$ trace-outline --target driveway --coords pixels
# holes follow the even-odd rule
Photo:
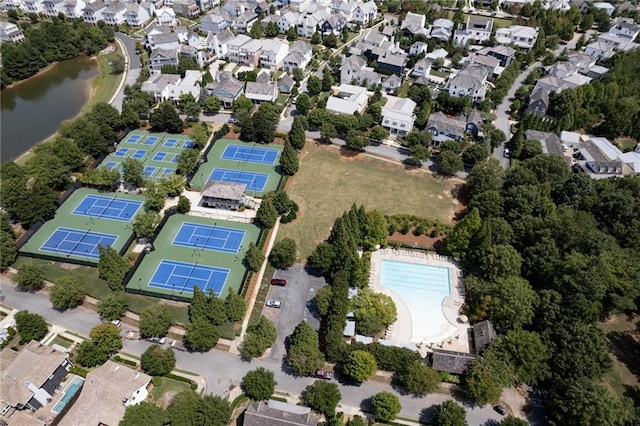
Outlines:
[[[125,71],[126,74],[124,83],[120,88],[117,94],[112,98],[111,105],[121,111],[124,98],[124,87],[127,85],[131,86],[135,83],[140,73],[141,67],[141,62],[135,48],[137,40],[134,39],[123,33],[116,33],[115,37],[125,48],[123,53],[125,57],[125,62],[126,66]]]

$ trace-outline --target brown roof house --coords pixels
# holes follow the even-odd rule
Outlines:
[[[312,414],[310,408],[281,402],[272,400],[266,402],[262,401],[251,405],[245,412],[243,426],[315,426],[319,423],[319,418]]]
[[[117,426],[124,416],[126,407],[138,404],[146,399],[148,395],[147,387],[151,380],[150,376],[109,360],[105,364],[88,373],[83,387],[79,397],[59,422],[59,426]]]

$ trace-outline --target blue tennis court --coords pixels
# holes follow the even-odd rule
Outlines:
[[[178,155],[174,155],[172,159],[171,160],[172,163],[177,163],[178,159]]]
[[[169,138],[167,139],[166,139],[163,145],[166,147],[175,147],[177,144],[178,143],[178,139],[174,138]]]
[[[163,259],[159,264],[148,286],[175,291],[193,293],[193,288],[197,285],[206,295],[210,289],[219,297],[229,274],[229,269],[199,265],[196,263],[192,264],[167,260]]]
[[[159,137],[155,136],[148,136],[146,139],[145,144],[148,145],[152,145],[156,143],[158,141]]]
[[[130,222],[137,212],[142,204],[140,201],[118,199],[114,197],[107,197],[95,195],[87,195],[77,206],[71,214],[78,215]]]
[[[159,152],[155,154],[152,160],[155,161],[163,161],[168,154],[167,152]]]
[[[134,144],[138,142],[142,137],[141,135],[135,134],[131,134],[127,140],[126,142]]]
[[[267,148],[263,148],[252,146],[246,146],[231,144],[229,144],[220,158],[224,160],[229,160],[244,161],[253,163],[274,165],[279,153],[278,149]]]
[[[120,163],[119,162],[109,161],[105,163],[105,167],[106,166],[108,170],[112,170],[117,167]]]
[[[143,170],[143,175],[147,176],[149,177],[153,175],[158,168],[157,167],[149,166],[145,166]]]
[[[126,156],[126,155],[129,151],[129,149],[127,148],[119,148],[115,153],[114,155],[117,157],[122,157]]]
[[[172,242],[173,245],[206,249],[229,253],[237,253],[241,245],[246,232],[243,230],[184,222],[181,226]]]
[[[141,149],[139,150],[137,150],[132,156],[132,158],[140,160],[141,159],[147,154],[147,150]]]
[[[115,235],[99,233],[68,228],[58,227],[44,244],[40,248],[41,251],[51,252],[60,254],[73,255],[95,259],[99,259],[98,245],[102,245],[103,247],[112,246],[119,237]]]
[[[195,144],[194,143],[192,140],[186,140],[182,146],[182,148],[193,148]]]
[[[170,168],[164,168],[162,174],[165,178],[176,171]]]
[[[253,172],[247,172],[236,170],[214,168],[208,180],[240,183],[247,184],[247,189],[255,191],[263,191],[266,184],[269,178],[268,174],[257,173]]]

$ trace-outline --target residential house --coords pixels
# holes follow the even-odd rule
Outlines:
[[[234,20],[234,27],[238,33],[245,33],[249,32],[251,27],[258,19],[258,15],[252,10],[247,10],[239,16]]]
[[[567,77],[572,76],[578,73],[579,69],[574,63],[567,61],[560,61],[553,64],[549,70],[549,74],[558,78],[563,79]]]
[[[96,0],[96,1],[86,4],[82,11],[82,16],[84,21],[88,23],[96,25],[100,21],[104,21],[104,17],[103,14],[108,5],[104,2],[100,0]]]
[[[39,0],[22,0],[21,9],[26,13],[32,13],[39,14],[43,12],[44,8],[42,2]]]
[[[586,54],[597,58],[601,60],[606,60],[612,57],[614,53],[612,46],[608,44],[601,41],[596,41],[587,45],[584,52]]]
[[[299,11],[303,10],[308,6],[309,2],[309,0],[282,0],[284,5],[290,5],[291,10],[295,11]]]
[[[536,140],[540,142],[543,154],[564,156],[561,139],[556,135],[552,133],[539,131],[535,130],[527,130],[525,133],[525,140]]]
[[[280,80],[278,80],[277,87],[279,92],[286,93],[291,93],[292,90],[295,86],[295,82],[293,78],[289,75],[288,74],[284,74]]]
[[[171,66],[179,66],[179,54],[177,49],[168,50],[164,49],[156,49],[151,53],[149,61],[149,68],[152,73],[160,73],[162,67],[166,65]]]
[[[430,30],[429,35],[430,38],[439,40],[445,43],[449,41],[453,32],[454,22],[448,19],[439,18],[435,20]]]
[[[263,102],[274,102],[277,100],[278,94],[277,84],[273,82],[257,82],[247,82],[245,90],[245,96],[252,101],[257,105]]]
[[[376,19],[378,15],[378,8],[375,2],[372,0],[366,3],[361,3],[356,6],[352,14],[351,21],[361,25],[361,26],[365,26]]]
[[[262,53],[262,40],[257,40],[251,39],[246,43],[245,43],[240,46],[236,62],[239,64],[244,65],[255,67],[259,67]],[[231,47],[231,41],[228,42],[228,47]]]
[[[313,14],[311,15],[307,15],[301,16],[296,25],[296,30],[297,34],[301,37],[311,38],[316,31],[319,26],[325,19],[318,17],[323,14]]]
[[[253,40],[248,36],[243,34],[239,34],[226,42],[227,53],[226,56],[232,62],[240,63],[242,52],[241,50],[243,45],[250,43]],[[253,66],[257,66],[259,58],[256,58],[254,62]]]
[[[334,16],[336,15],[330,17],[323,22],[320,27],[321,34],[326,35],[334,34],[335,36],[340,35],[342,31],[346,24],[345,19],[340,16]]]
[[[202,17],[199,27],[200,31],[204,33],[208,33],[219,34],[223,30],[229,27],[233,21],[229,15],[225,12],[220,9],[216,9]]]
[[[233,102],[241,96],[244,92],[244,83],[234,78],[230,72],[222,72],[217,76],[217,81],[206,85],[206,91],[208,96],[214,96],[219,99],[225,108],[230,108],[233,106]]]
[[[180,16],[189,18],[197,16],[201,11],[199,6],[196,0],[174,0],[173,4],[173,8],[177,16]]]
[[[83,0],[66,0],[63,5],[63,9],[62,13],[69,19],[73,19],[74,20],[83,18],[83,10],[86,4]]]
[[[596,2],[592,5],[597,9],[605,10],[608,15],[611,16],[615,11],[615,5],[614,7],[611,3],[605,2]]]
[[[64,12],[64,4],[66,0],[42,0],[43,10],[43,14],[49,17],[55,17],[59,14]]]
[[[422,77],[427,76],[430,74],[433,61],[426,58],[424,58],[419,60],[415,63],[414,67],[411,73],[412,76],[417,77]]]
[[[6,354],[0,356],[1,367],[0,378],[0,400],[2,404],[0,415],[8,417],[12,414],[24,410],[38,410],[50,403],[60,388],[61,384],[69,372],[72,365],[66,353],[57,351],[50,346],[44,345],[36,341],[30,341],[15,357],[7,357]],[[10,419],[8,424],[21,424],[19,422],[13,423]],[[7,424],[4,420],[0,420],[5,424]]]
[[[485,66],[474,64],[470,64],[463,67],[460,71],[450,78],[447,83],[446,88],[451,96],[468,96],[474,101],[480,102],[484,100],[486,95],[486,83],[488,75]]]
[[[425,35],[429,34],[425,27],[426,19],[425,15],[411,12],[407,12],[405,17],[400,26],[400,30],[407,35],[418,35],[420,34]]]
[[[429,116],[425,130],[433,134],[433,142],[436,146],[445,141],[450,140],[460,141],[463,137],[466,130],[466,121],[463,116],[456,117],[447,115],[440,111],[439,111]]]
[[[633,19],[629,18],[617,17],[612,23],[609,33],[616,35],[616,36],[628,39],[630,41],[634,41],[640,34],[640,27],[634,23]]]
[[[577,147],[574,154],[581,169],[595,179],[606,178],[614,176],[623,176],[636,174],[640,173],[640,152],[635,151],[623,153],[618,147],[605,138],[591,136],[586,140],[581,142]]]
[[[381,124],[385,129],[389,130],[390,135],[394,135],[400,137],[404,136],[412,130],[416,116],[415,117],[414,111],[417,105],[414,101],[408,98],[399,98],[392,96],[387,96],[387,102],[382,108],[382,119]]]
[[[175,50],[179,48],[180,42],[177,32],[170,32],[168,33],[156,33],[158,34],[148,33],[147,36],[147,43],[150,49],[154,50],[158,49],[171,50]],[[158,26],[153,28],[159,28]]]
[[[432,52],[428,53],[425,57],[434,61],[438,59],[440,59],[444,60],[449,54],[446,50],[442,48],[438,48]]]
[[[379,68],[386,70],[394,74],[399,75],[403,75],[405,71],[405,67],[407,60],[407,56],[405,52],[399,53],[394,53],[387,51],[383,55],[378,57],[376,61]]]
[[[475,351],[477,355],[478,355],[491,344],[491,342],[497,338],[497,334],[492,324],[489,320],[485,320],[474,324],[473,329],[473,336]]]
[[[289,53],[284,59],[283,69],[288,72],[293,72],[294,69],[299,68],[304,70],[311,61],[313,54],[312,46],[308,42],[301,40],[297,40],[289,49]]]
[[[568,55],[568,61],[577,67],[579,72],[583,74],[587,74],[591,68],[595,66],[597,58],[586,54],[581,52],[573,52]]]
[[[476,52],[479,55],[489,56],[500,60],[500,66],[504,68],[511,64],[515,58],[516,51],[512,48],[507,46],[497,46],[493,47],[486,47]]]
[[[467,116],[466,125],[466,132],[471,134],[475,137],[477,137],[481,127],[483,120],[481,115],[479,111],[474,109],[475,110],[471,110]]]
[[[527,108],[527,112],[541,116],[545,116],[547,112],[550,105],[549,98],[549,91],[543,88],[538,88],[533,90],[532,94],[530,95],[529,102]]]
[[[310,408],[272,400],[266,401],[259,401],[248,407],[244,413],[243,426],[264,426],[268,425],[279,426],[315,426],[319,424],[319,418],[311,412]]]
[[[0,5],[0,10],[4,11],[13,10],[17,10],[21,9],[22,0],[4,0]]]
[[[422,54],[426,54],[428,50],[428,46],[427,43],[421,41],[417,41],[412,44],[409,49],[409,56],[416,56]]]
[[[383,80],[382,85],[382,89],[385,93],[390,94],[396,94],[402,83],[401,79],[397,74],[393,74]]]
[[[275,71],[283,67],[284,61],[289,52],[289,44],[277,39],[266,39],[262,41],[262,47],[260,59],[260,65],[261,67],[270,69]]]
[[[157,102],[161,102],[170,99],[170,86],[179,84],[181,78],[179,74],[152,74],[147,81],[144,82],[141,87],[141,91],[152,95]]]
[[[23,41],[25,37],[23,33],[18,26],[12,23],[4,21],[0,21],[0,41],[7,41],[15,43]]]
[[[125,14],[125,19],[128,25],[135,27],[142,26],[148,21],[149,21],[155,12],[155,7],[153,3],[143,2],[139,4],[135,3],[127,3],[127,10]]]
[[[466,24],[462,28],[455,31],[454,36],[454,44],[463,46],[469,44],[473,41],[479,44],[490,39],[491,37],[493,26],[493,19],[472,15],[468,17]]]
[[[451,351],[436,349],[432,349],[432,368],[437,371],[441,371],[461,375],[465,373],[469,364],[475,357],[473,354]]]
[[[209,52],[213,52],[220,58],[226,57],[228,52],[227,47],[227,42],[236,36],[227,28],[219,33],[215,33],[209,32],[206,41]]]
[[[505,45],[509,45],[512,44],[526,50],[532,49],[538,37],[539,29],[538,27],[531,27],[516,25],[505,28],[501,28],[497,30],[495,35],[497,43]]]
[[[119,424],[124,415],[126,407],[138,404],[146,399],[148,395],[147,388],[151,380],[150,376],[108,359],[106,363],[88,373],[81,392],[78,398],[64,416],[61,425],[106,425],[111,426]]]
[[[598,35],[597,40],[609,45],[616,51],[626,51],[634,49],[640,46],[638,43],[632,42],[629,38],[620,36],[610,32]]]
[[[127,6],[126,3],[116,2],[118,3],[112,3],[107,6],[103,12],[104,22],[109,25],[120,25],[125,23],[125,14],[127,10]]]
[[[197,70],[187,70],[184,77],[176,83],[168,86],[169,92],[169,98],[175,105],[179,102],[182,95],[188,94],[192,95],[195,100],[199,101],[201,93],[200,84],[202,80],[202,73]]]
[[[500,60],[491,56],[487,56],[475,54],[467,57],[467,62],[473,64],[479,65],[484,67],[487,73],[488,78],[493,81],[501,74],[503,69],[500,65]]]
[[[189,30],[187,36],[187,44],[192,47],[198,50],[203,50],[207,48],[207,43],[206,38],[201,36],[196,32],[192,30]]]
[[[328,99],[326,107],[327,111],[339,114],[351,115],[357,112],[362,113],[367,105],[368,98],[367,93],[367,89],[362,87],[348,84],[341,84]]]
[[[561,131],[560,133],[560,137],[561,143],[569,148],[573,148],[579,145],[581,141],[581,136],[579,133],[567,131]]]
[[[231,15],[234,17],[237,17],[249,10],[253,10],[256,3],[251,4],[247,2],[243,1],[235,0],[230,0],[225,2],[223,6],[221,7],[222,11]]]
[[[180,43],[187,43],[188,39],[188,35],[189,31],[187,27],[179,25],[180,26],[176,27],[175,32],[177,35]]]
[[[543,89],[549,92],[554,92],[559,93],[566,88],[566,82],[559,78],[552,75],[546,75],[538,80],[534,88],[534,91],[538,89]]]
[[[281,15],[278,21],[278,26],[280,34],[285,34],[289,29],[296,26],[301,17],[299,13],[290,11]]]
[[[178,21],[176,17],[175,11],[171,8],[167,7],[162,7],[156,11],[156,17],[155,26],[166,26],[174,28],[178,25]]]
[[[344,84],[350,84],[353,82],[356,84],[365,84],[368,86],[380,84],[381,80],[381,75],[374,71],[372,67],[367,67],[364,59],[358,56],[353,55],[349,57],[343,57],[342,65],[340,69],[341,75],[340,81]]]

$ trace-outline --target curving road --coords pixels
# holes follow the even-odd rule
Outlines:
[[[137,40],[134,39],[123,33],[118,33],[115,34],[116,41],[123,50],[123,54],[125,57],[125,73],[124,82],[120,85],[117,95],[116,93],[110,102],[112,106],[121,111],[124,98],[124,87],[127,85],[134,85],[139,75],[142,64],[135,48]]]

